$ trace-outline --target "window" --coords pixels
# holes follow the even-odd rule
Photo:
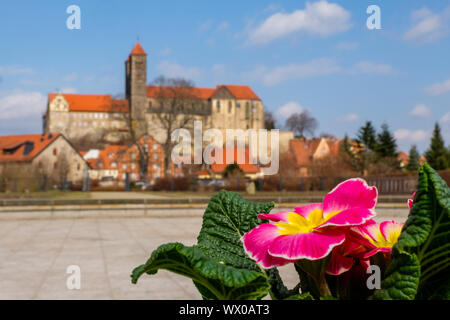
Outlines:
[[[114,169],[117,165],[117,163],[116,162],[112,162],[111,165]]]
[[[158,149],[158,145],[156,144],[153,145],[153,150],[157,150]]]
[[[248,120],[250,116],[250,107],[249,102],[246,102],[245,113],[245,118]]]
[[[122,169],[125,170],[127,169],[127,165],[125,162],[122,166]]]
[[[155,160],[158,159],[158,154],[156,153],[154,154],[153,155],[153,156]]]
[[[80,171],[81,167],[81,165],[79,162],[77,165],[77,171]]]
[[[94,115],[95,120],[96,119],[98,118],[98,114],[96,112]]]
[[[136,169],[136,164],[134,163],[131,164],[131,169],[134,169],[132,170]]]
[[[220,112],[220,101],[217,101],[216,104],[217,112]]]
[[[136,159],[136,154],[135,153],[131,153],[130,156],[132,160]]]
[[[58,150],[57,152],[57,148],[54,148],[53,151],[53,155],[56,156],[57,156]]]
[[[231,113],[232,111],[232,102],[230,101],[229,100],[228,113]]]
[[[57,162],[54,162],[53,167],[55,169],[57,169],[58,165],[57,166]]]

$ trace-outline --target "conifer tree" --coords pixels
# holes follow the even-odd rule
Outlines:
[[[406,167],[407,170],[413,172],[417,171],[419,170],[420,162],[420,156],[418,151],[416,145],[412,145],[409,152],[409,161],[407,166]]]
[[[376,131],[371,122],[372,121],[367,121],[364,126],[360,128],[357,134],[357,141],[360,146],[364,145],[364,147],[367,151],[371,150],[371,151],[375,150],[376,144]]]
[[[440,128],[438,123],[436,123],[434,129],[429,148],[425,154],[428,164],[436,170],[441,170],[446,169],[448,165],[447,152],[448,152],[444,145],[444,142],[442,137]]]
[[[379,135],[378,133],[377,139],[376,148],[375,148],[378,155],[382,158],[393,158],[397,157],[397,145],[394,137],[389,130],[388,124],[384,123],[381,127],[381,131]]]

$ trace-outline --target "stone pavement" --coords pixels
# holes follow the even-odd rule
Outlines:
[[[129,276],[133,268],[145,262],[152,251],[160,244],[178,241],[188,245],[194,244],[201,225],[201,208],[198,216],[164,218],[160,217],[129,217],[124,214],[122,217],[49,219],[19,220],[11,219],[0,221],[0,299],[164,299],[168,300],[183,299],[201,299],[191,280],[165,271],[159,271],[157,275],[151,276],[144,275],[136,285],[131,284]],[[66,282],[69,275],[65,271],[69,265],[78,265],[81,270],[81,290],[67,290]],[[379,208],[377,220],[394,219],[404,221],[408,212],[407,208]],[[279,270],[289,287],[296,285],[297,277],[292,267],[286,266]]]

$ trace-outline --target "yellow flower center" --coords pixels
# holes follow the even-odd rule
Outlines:
[[[389,233],[388,235],[388,239],[385,238],[381,232],[379,226],[375,225],[372,227],[377,228],[375,235],[376,233],[375,240],[371,238],[368,234],[364,236],[375,246],[381,248],[392,248],[398,240],[399,237],[401,233],[401,228],[396,228]]]
[[[306,218],[299,214],[294,212],[288,212],[287,222],[278,222],[274,224],[279,228],[281,235],[292,235],[300,233],[308,233],[313,232],[315,228],[319,226],[338,213],[340,211],[329,213],[324,219],[323,215],[323,211],[319,209],[316,209],[309,213],[308,217]]]

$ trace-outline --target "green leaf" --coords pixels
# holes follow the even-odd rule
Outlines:
[[[257,213],[269,213],[273,207],[274,203],[257,203],[244,200],[239,194],[223,190],[212,197],[204,214],[202,228],[198,238],[198,246],[188,247],[178,243],[167,244],[161,246],[153,252],[147,263],[136,268],[132,274],[132,282],[136,283],[137,279],[144,273],[155,274],[158,269],[164,269],[191,278],[204,299],[260,299],[268,294],[270,287],[268,277],[265,272],[251,259],[247,256],[241,241],[241,236],[264,221],[257,219]]]
[[[270,292],[271,290],[271,294],[275,299],[279,299],[281,300],[289,298],[290,296],[294,296],[299,294],[300,287],[301,287],[300,283],[297,284],[294,288],[289,290],[284,284],[277,268],[272,268],[266,271],[266,272],[269,277],[269,282],[271,287]]]
[[[244,299],[246,300],[259,299],[265,296],[270,288],[266,276],[259,272],[243,269],[239,269],[219,263],[208,257],[196,246],[188,247],[180,243],[170,243],[161,246],[154,251],[148,261],[144,264],[134,269],[132,273],[132,282],[136,283],[141,275],[145,273],[152,275],[157,273],[158,269],[163,269],[191,278],[196,284],[203,296],[210,299],[229,300],[237,300]]]
[[[239,268],[245,268],[253,270],[261,270],[259,266],[246,254],[241,241],[241,237],[247,232],[256,227],[264,221],[257,219],[257,214],[262,213],[269,213],[274,206],[274,202],[266,203],[261,203],[244,200],[240,194],[223,190],[212,197],[204,214],[202,228],[197,239],[199,248],[208,256],[229,265]]]
[[[420,168],[418,190],[415,196],[414,203],[398,241],[392,250],[392,261],[386,273],[386,277],[382,283],[382,289],[374,293],[374,299],[424,299],[449,296],[450,254],[450,188],[429,165],[425,164]]]
[[[308,292],[309,293],[298,294],[291,296],[283,300],[314,300],[313,296]]]

